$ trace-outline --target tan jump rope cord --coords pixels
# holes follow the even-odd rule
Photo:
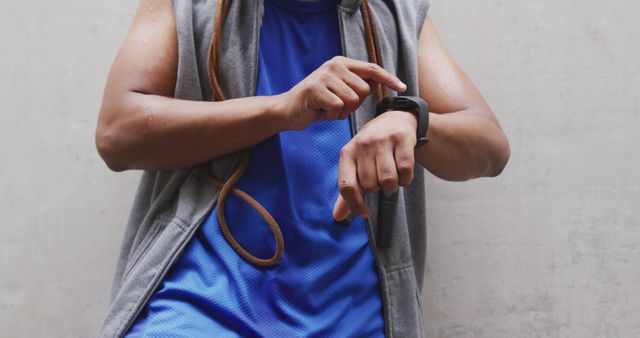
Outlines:
[[[366,43],[368,52],[369,62],[374,63],[383,68],[384,68],[383,60],[379,44],[377,32],[375,28],[375,24],[372,18],[370,8],[367,0],[361,0],[360,5],[365,32]],[[379,101],[388,96],[387,88],[381,84],[376,84],[376,93]]]
[[[207,170],[207,177],[216,187],[220,189],[217,202],[217,214],[220,227],[223,235],[236,252],[247,261],[257,266],[273,266],[280,260],[284,252],[284,240],[280,227],[275,220],[261,204],[243,191],[233,187],[246,170],[250,159],[250,148],[242,150],[242,156],[237,169],[225,183],[213,177]],[[276,241],[276,248],[272,257],[265,259],[256,257],[243,248],[235,239],[229,230],[224,213],[224,207],[229,193],[232,193],[245,201],[257,211],[267,223]],[[208,67],[209,79],[213,94],[212,101],[222,101],[226,99],[218,78],[220,66],[220,38],[223,26],[229,10],[230,0],[219,0],[216,7],[214,29],[208,51]],[[383,67],[382,58],[378,41],[378,37],[367,0],[361,0],[360,6],[364,27],[369,61]],[[380,84],[376,84],[376,93],[379,100],[387,96],[387,89]]]

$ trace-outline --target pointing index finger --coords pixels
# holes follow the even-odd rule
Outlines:
[[[388,87],[398,92],[404,92],[408,87],[396,76],[387,71],[375,63],[371,63],[358,60],[348,59],[347,64],[348,69],[365,80],[370,80]]]

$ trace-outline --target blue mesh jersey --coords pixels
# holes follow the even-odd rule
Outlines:
[[[277,265],[265,268],[252,265],[240,257],[222,236],[214,208],[151,298],[130,331],[129,337],[384,337],[382,305],[378,275],[363,219],[356,216],[349,227],[340,226],[332,219],[332,210],[338,194],[338,168],[340,148],[351,139],[349,119],[318,122],[301,131],[283,131],[251,147],[251,160],[247,170],[236,186],[248,193],[263,205],[281,226],[285,243],[284,255]],[[287,91],[330,58],[342,54],[336,0],[264,0],[265,9],[260,39],[258,84],[256,95],[273,95]],[[230,195],[224,208],[230,230],[241,245],[257,257],[270,258],[275,249],[275,242],[267,224],[253,208],[234,195]]]

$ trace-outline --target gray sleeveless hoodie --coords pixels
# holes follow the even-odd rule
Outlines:
[[[240,161],[238,152],[217,158],[197,166],[172,170],[143,171],[125,232],[113,283],[111,304],[97,336],[104,337],[119,337],[125,334],[169,269],[182,252],[216,202],[218,189],[208,181],[205,175],[207,168],[219,178],[227,179]],[[392,247],[387,249],[377,247],[374,240],[377,226],[378,192],[364,195],[371,212],[371,217],[366,224],[381,284],[386,337],[423,337],[425,332],[421,302],[421,292],[425,269],[426,235],[424,168],[416,164],[414,180],[408,188],[401,188],[394,229]],[[429,0],[369,0],[376,23],[386,69],[398,75],[408,86],[407,95],[418,95],[417,52],[417,39],[429,7]],[[221,50],[222,65],[221,84],[229,98],[255,96],[257,73],[258,39],[263,11],[262,0],[231,0],[228,17],[222,33]],[[207,51],[212,32],[216,0],[173,0],[178,37],[179,57],[175,98],[191,100],[210,100],[211,92],[207,72]],[[366,61],[368,57],[358,0],[341,0],[338,9],[340,19],[343,53],[347,57]],[[353,135],[373,117],[376,100],[373,94],[352,114],[351,125]]]

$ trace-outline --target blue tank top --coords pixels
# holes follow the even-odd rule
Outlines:
[[[132,327],[127,337],[150,336],[225,337],[384,337],[382,309],[379,281],[363,218],[356,217],[348,228],[333,222],[332,211],[338,194],[337,179],[340,148],[351,139],[349,119],[342,120],[318,122],[301,131],[283,131],[251,147],[251,162],[236,186],[251,195],[269,211],[281,227],[285,243],[284,257],[273,267],[257,267],[243,260],[224,239],[219,227],[216,208],[210,213],[181,256],[167,274]],[[256,95],[274,95],[287,91],[333,56],[342,54],[336,0],[264,0],[265,8],[260,38],[258,83]],[[230,230],[239,243],[256,257],[269,258],[275,250],[275,242],[267,224],[253,208],[233,194],[229,196],[224,210]]]

